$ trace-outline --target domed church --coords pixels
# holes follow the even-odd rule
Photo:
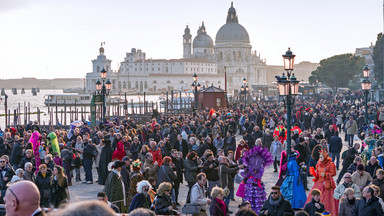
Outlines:
[[[86,88],[89,93],[95,91],[95,83],[100,77],[100,72],[104,67],[107,72],[107,77],[112,83],[112,92],[138,92],[159,93],[171,90],[183,90],[190,89],[192,82],[192,74],[197,73],[200,85],[207,87],[212,85],[225,87],[225,73],[226,71],[227,89],[229,94],[239,91],[244,77],[248,79],[248,84],[251,90],[251,85],[262,86],[266,86],[266,63],[252,48],[247,30],[240,24],[236,11],[232,2],[227,14],[226,23],[220,28],[215,37],[215,43],[209,34],[203,21],[198,29],[196,36],[192,39],[191,30],[187,24],[183,36],[183,58],[179,59],[146,59],[146,53],[139,49],[132,48],[130,53],[127,52],[117,71],[111,71],[111,60],[107,59],[104,48],[100,47],[99,54],[96,59],[92,60],[94,70],[86,75]]]
[[[234,89],[240,89],[244,77],[247,77],[248,83],[256,85],[266,85],[266,62],[260,58],[256,51],[252,51],[252,48],[247,30],[239,23],[237,14],[232,2],[227,15],[226,22],[217,32],[214,45],[212,38],[207,33],[204,21],[197,32],[197,36],[193,39],[193,53],[191,53],[191,44],[190,42],[192,37],[188,25],[183,36],[184,58],[189,58],[210,60],[216,63],[218,68],[217,72],[220,74],[227,72],[227,78],[228,92],[233,92]]]

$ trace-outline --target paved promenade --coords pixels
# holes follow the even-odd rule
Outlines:
[[[73,186],[69,187],[70,194],[71,198],[71,202],[76,202],[76,201],[97,199],[96,194],[103,190],[103,186],[99,185],[96,183],[89,185],[74,181],[73,178]],[[271,187],[277,182],[278,178],[278,173],[273,172],[273,164],[265,169],[265,172],[262,180],[266,186],[266,191],[268,195]],[[184,180],[184,184],[180,185],[179,202],[182,206],[185,202],[188,191],[188,187],[186,182]],[[242,198],[234,196],[236,201],[231,201],[229,208],[232,212],[236,212],[238,209],[238,205],[242,203]],[[312,177],[308,177],[308,188],[311,189],[314,183],[312,180]],[[93,167],[93,177],[95,182],[98,179],[96,169],[97,168]],[[347,149],[347,142],[343,142],[344,144],[342,152]],[[344,140],[344,133],[340,133],[340,137]],[[84,173],[82,168],[81,172],[82,180],[84,177]],[[239,185],[235,183],[235,194]],[[339,171],[337,171],[337,175],[333,178],[336,181]],[[237,140],[240,140],[240,136],[237,134]],[[342,166],[340,161],[340,171]],[[308,196],[310,191],[306,191]],[[181,211],[181,207],[179,207],[179,211]]]

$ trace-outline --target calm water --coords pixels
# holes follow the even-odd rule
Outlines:
[[[21,113],[24,113],[24,101],[27,107],[30,102],[30,113],[37,112],[37,107],[42,112],[40,116],[40,123],[43,125],[47,125],[49,122],[48,107],[44,105],[44,100],[47,95],[52,94],[63,94],[63,90],[40,90],[40,93],[37,93],[37,96],[33,96],[30,89],[25,89],[25,94],[21,94],[21,89],[18,89],[18,94],[14,96],[11,90],[5,90],[5,92],[8,96],[8,110],[10,110],[12,115],[14,111],[18,107],[20,103]],[[140,101],[143,102],[143,95],[140,96],[136,95],[127,96],[127,100],[130,104],[132,100],[135,104]],[[154,103],[159,101],[159,95],[146,95],[146,100],[150,102],[153,101]],[[0,114],[5,114],[4,100],[4,96],[1,96],[0,107]],[[3,129],[5,125],[5,117],[0,115],[0,125]],[[37,114],[31,114],[30,118],[31,122],[37,120]],[[20,115],[21,123],[24,124],[24,115]],[[13,116],[11,116],[10,123],[13,124],[14,120]],[[67,114],[67,125],[69,122],[69,114]],[[62,115],[58,114],[59,122]],[[64,108],[60,107],[58,109],[59,111]],[[88,113],[86,119],[88,120]],[[67,108],[67,112],[70,110]],[[53,117],[55,119],[55,113]],[[89,108],[86,109],[89,111]],[[124,98],[124,96],[121,97]],[[56,123],[56,121],[53,122]]]

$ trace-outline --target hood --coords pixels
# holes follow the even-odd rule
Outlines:
[[[123,141],[119,141],[117,144],[117,150],[119,151],[123,151],[124,150],[124,146],[122,142]]]

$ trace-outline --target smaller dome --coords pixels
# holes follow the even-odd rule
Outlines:
[[[211,37],[209,35],[205,34],[200,34],[195,37],[193,41],[193,48],[213,48],[213,41]]]
[[[206,33],[206,29],[203,21],[201,28],[200,26],[197,32],[197,36],[194,38],[193,43],[193,48],[213,48],[213,41],[211,37]]]

